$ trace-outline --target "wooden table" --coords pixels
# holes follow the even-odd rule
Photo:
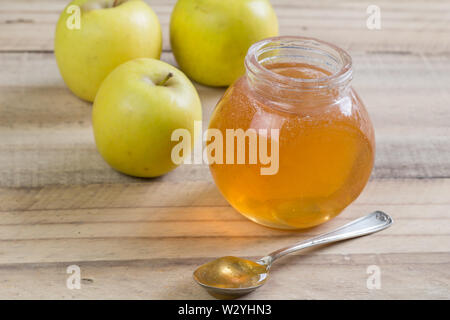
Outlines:
[[[191,275],[196,266],[220,255],[259,257],[277,248],[330,229],[376,209],[383,209],[395,218],[395,226],[378,234],[286,257],[273,267],[273,277],[267,285],[247,298],[252,299],[301,299],[338,298],[351,299],[450,298],[450,1],[376,0],[381,10],[381,30],[368,30],[366,9],[373,1],[272,1],[279,17],[280,34],[312,36],[335,43],[349,51],[354,59],[354,86],[365,101],[375,126],[377,142],[376,164],[370,182],[360,197],[338,217],[325,225],[303,232],[276,231],[254,224],[235,212],[219,194],[205,165],[185,165],[161,178],[149,180],[131,178],[115,172],[102,159],[95,149],[91,125],[91,105],[76,98],[65,86],[57,69],[53,52],[53,35],[56,21],[66,2],[57,0],[13,0],[0,3],[0,298],[122,298],[185,299],[210,298],[203,290],[194,284]],[[168,23],[174,0],[149,1],[163,25],[164,43],[163,60],[175,63],[168,42]],[[196,85],[202,99],[205,123],[224,90]],[[81,290],[69,290],[66,286],[68,265],[78,265],[81,269]],[[377,265],[381,273],[381,289],[367,289],[367,267]]]

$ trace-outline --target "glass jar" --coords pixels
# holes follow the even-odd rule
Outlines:
[[[352,60],[348,53],[333,45],[316,39],[299,37],[274,37],[255,43],[249,50],[245,59],[246,73],[229,87],[215,109],[209,124],[209,129],[218,129],[224,137],[223,153],[232,150],[225,145],[238,140],[225,138],[227,131],[241,129],[245,132],[250,129],[255,131],[259,140],[268,139],[268,149],[278,153],[277,173],[263,174],[261,169],[269,167],[259,152],[257,164],[251,161],[250,150],[252,145],[250,133],[245,138],[245,163],[237,161],[237,148],[231,156],[222,157],[230,161],[210,163],[210,169],[216,184],[223,195],[236,210],[253,221],[269,227],[292,229],[312,227],[333,218],[358,197],[368,180],[374,163],[374,134],[371,122],[362,101],[350,85],[352,77]],[[260,153],[262,147],[259,143],[257,147]]]

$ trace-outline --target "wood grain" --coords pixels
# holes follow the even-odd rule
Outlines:
[[[143,181],[118,174],[104,162],[96,151],[91,126],[91,105],[78,99],[69,92],[61,79],[52,53],[0,53],[0,109],[0,132],[3,142],[0,146],[0,186],[23,187],[55,184],[130,183]],[[450,101],[450,55],[405,55],[376,53],[378,54],[354,54],[355,76],[354,85],[364,99],[376,129],[377,155],[373,178],[448,178],[450,170],[450,114],[446,107]],[[208,169],[205,165],[193,165],[182,167],[163,177],[162,181],[210,180]],[[196,84],[202,102],[205,127],[216,103],[225,89],[210,88]],[[175,65],[173,57],[170,53],[164,53],[162,59]]]
[[[310,250],[285,258],[273,267],[273,277],[266,286],[246,298],[253,299],[450,299],[450,37],[450,2],[416,0],[376,1],[381,10],[382,30],[371,31],[366,28],[367,8],[373,2],[344,0],[308,1],[271,0],[279,18],[281,34],[312,36],[335,43],[350,51],[354,61],[354,86],[363,98],[375,126],[377,145],[376,163],[370,182],[359,198],[340,215],[326,224],[300,232],[279,231],[254,224],[233,210],[218,192],[205,165],[185,165],[159,179],[137,179],[117,173],[105,164],[95,149],[90,119],[91,105],[74,97],[65,86],[58,72],[53,53],[53,35],[55,23],[66,2],[57,0],[16,0],[2,2],[0,6],[0,148],[0,298],[78,299],[83,298],[206,299],[211,298],[192,282],[191,273],[197,266],[217,256],[232,255],[255,258],[281,247],[331,229],[373,210],[382,209],[393,216],[395,224],[392,228],[371,236]],[[168,26],[174,0],[153,0],[148,2],[158,15],[162,25],[164,44],[163,60],[176,65],[170,49]],[[195,84],[202,101],[205,127],[215,105],[224,91]],[[66,268],[73,264],[81,266],[82,290],[66,289]],[[382,289],[377,290],[366,289],[367,269],[372,264],[381,268]]]
[[[196,266],[214,257],[229,254],[255,258],[277,248],[329,230],[365,213],[381,208],[392,215],[396,223],[393,227],[379,234],[313,250],[283,260],[273,269],[274,275],[269,286],[247,298],[339,298],[344,294],[356,298],[448,298],[450,256],[448,252],[450,240],[449,206],[450,180],[445,179],[397,180],[375,179],[368,186],[361,197],[340,216],[326,224],[303,232],[289,232],[264,228],[245,219],[226,204],[209,181],[184,184],[172,184],[168,182],[121,185],[56,186],[0,190],[1,217],[0,232],[0,276],[8,275],[2,294],[6,297],[77,298],[168,298],[179,299],[192,297],[208,298],[204,292],[193,286],[189,275]],[[64,287],[67,265],[80,265],[84,279],[80,292],[69,291]],[[382,268],[383,290],[378,292],[366,289],[366,267],[374,264]],[[292,274],[296,275],[294,282],[298,290],[292,290]],[[274,288],[283,294],[273,294]],[[398,288],[409,288],[406,292]]]
[[[450,42],[440,40],[447,37],[450,30],[450,26],[448,22],[450,13],[450,3],[446,1],[435,0],[431,1],[388,0],[368,1],[331,0],[321,1],[309,0],[298,2],[287,0],[273,0],[272,3],[279,19],[280,34],[312,36],[335,43],[353,52],[359,51],[392,52],[450,52]],[[50,0],[35,1],[31,0],[15,0],[3,3],[0,9],[0,51],[52,51],[54,30],[59,15],[68,1]],[[169,34],[169,26],[170,16],[176,0],[146,0],[157,14],[162,26],[164,50],[170,51]],[[366,21],[369,16],[366,12],[368,5],[377,4],[381,8],[382,24],[381,30],[371,31],[366,28]]]
[[[417,254],[411,253],[370,255],[339,254],[320,255],[312,254],[290,257],[274,267],[270,283],[251,295],[247,299],[280,299],[280,290],[284,299],[333,299],[345,296],[357,299],[396,299],[408,297],[419,297],[423,299],[448,299],[448,290],[450,275],[448,271],[450,262],[448,255],[437,253]],[[6,279],[2,283],[3,289],[0,293],[0,298],[83,299],[101,298],[110,299],[194,299],[211,299],[204,290],[193,284],[189,273],[206,259],[184,259],[174,258],[131,261],[101,262],[80,263],[82,274],[81,290],[69,290],[65,287],[67,263],[16,265],[0,268],[0,279]],[[370,290],[366,289],[367,267],[373,264],[382,265],[382,290]],[[406,296],[404,291],[405,287],[409,288]]]

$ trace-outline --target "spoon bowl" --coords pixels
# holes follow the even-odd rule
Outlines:
[[[196,279],[194,278],[195,281],[201,286],[211,295],[216,298],[221,299],[232,299],[240,297],[248,294],[259,288],[265,284],[263,283],[262,283],[258,285],[245,288],[223,288],[206,285],[200,282]]]

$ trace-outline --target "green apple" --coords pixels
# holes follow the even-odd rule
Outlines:
[[[93,101],[100,85],[106,76],[117,66],[129,60],[142,57],[159,58],[162,50],[162,43],[161,28],[157,17],[153,10],[144,2],[140,0],[75,0],[68,5],[61,15],[57,24],[55,36],[55,54],[58,67],[65,82],[72,92],[82,99]]]
[[[109,74],[100,87],[93,105],[92,119],[95,139],[98,150],[107,163],[118,171],[129,175],[141,177],[155,177],[166,173],[176,167],[171,157],[172,148],[180,142],[170,140],[175,129],[185,129],[189,131],[191,139],[190,144],[194,146],[194,122],[202,120],[202,112],[200,99],[195,88],[187,77],[181,71],[170,65],[159,60],[147,58],[140,58],[122,64]]]
[[[269,1],[263,0],[178,0],[172,14],[170,24],[170,39],[173,53],[181,69],[192,79],[203,84],[213,86],[228,86],[244,73],[244,60],[247,50],[252,44],[265,38],[278,35],[278,24],[276,15]]]

